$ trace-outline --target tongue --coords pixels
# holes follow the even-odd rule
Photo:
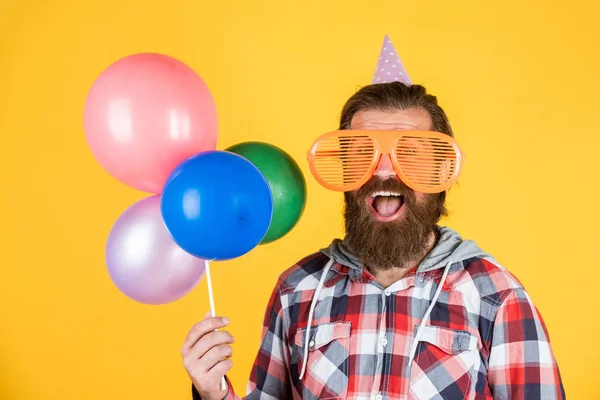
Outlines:
[[[377,196],[373,202],[373,207],[380,215],[385,217],[390,216],[397,212],[401,205],[401,200],[399,196]]]

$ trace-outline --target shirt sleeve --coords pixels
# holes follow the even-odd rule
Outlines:
[[[243,398],[248,400],[269,399],[282,399],[291,398],[291,384],[289,378],[289,365],[290,357],[287,339],[284,315],[287,311],[283,306],[278,283],[270,298],[264,317],[260,348],[253,364],[247,389],[247,396]],[[242,400],[235,392],[228,379],[228,393],[224,400]],[[201,399],[193,388],[193,400]]]
[[[565,393],[557,363],[552,350],[547,330],[540,314],[524,289],[520,288],[512,291],[504,300],[498,310],[492,333],[492,338],[488,369],[488,379],[494,399],[529,400],[565,400]]]

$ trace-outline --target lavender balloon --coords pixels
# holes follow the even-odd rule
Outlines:
[[[184,296],[196,286],[205,273],[204,260],[191,255],[183,250],[173,241],[164,224],[160,208],[160,196],[156,195],[144,199],[129,207],[118,219],[111,230],[106,247],[106,260],[110,277],[122,293],[136,301],[147,304],[163,304],[172,302]]]

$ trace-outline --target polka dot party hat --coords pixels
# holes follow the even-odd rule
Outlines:
[[[412,82],[395,49],[388,35],[386,33],[377,66],[372,82],[373,84],[382,83],[386,83],[396,81],[402,82],[408,85],[412,85]]]

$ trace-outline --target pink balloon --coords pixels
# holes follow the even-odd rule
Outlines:
[[[203,80],[187,65],[169,56],[158,54],[136,54],[118,60],[103,71],[93,84],[86,101],[84,113],[84,124],[87,141],[96,159],[113,177],[134,188],[151,193],[161,193],[166,179],[179,163],[196,153],[216,149],[218,124],[216,107],[211,92]]]
[[[106,262],[111,279],[121,292],[133,300],[146,304],[165,304],[182,298],[196,286],[205,274],[205,261],[191,255],[180,248],[172,239],[163,221],[160,206],[160,195],[155,195],[139,201],[131,206],[121,215],[112,228],[106,244]]]

